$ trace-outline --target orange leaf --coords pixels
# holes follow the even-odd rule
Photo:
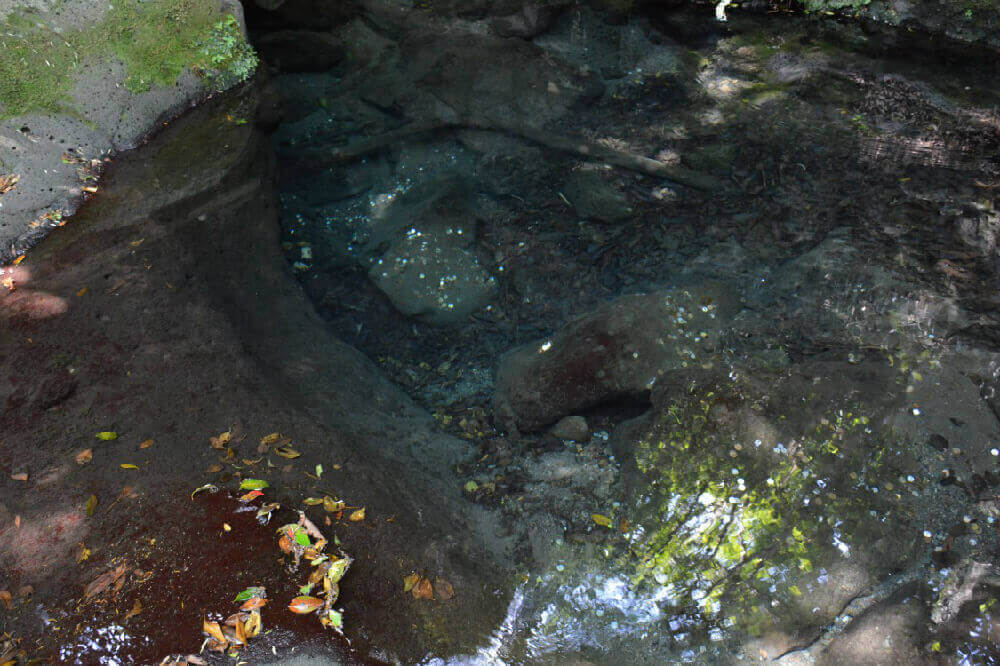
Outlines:
[[[24,472],[17,473],[11,474],[11,479],[18,481],[28,481],[28,473]]]
[[[210,444],[213,449],[224,449],[231,439],[231,431],[226,431],[217,436],[210,437]]]
[[[267,599],[258,597],[254,597],[244,602],[240,607],[240,611],[248,611],[260,608],[267,604]]]
[[[155,440],[153,439],[147,439],[140,443],[139,448],[141,449],[145,449],[149,448],[154,445]]]
[[[235,634],[237,641],[245,645],[247,642],[247,636],[245,630],[244,623],[241,621],[237,621],[235,627]]]
[[[6,609],[10,610],[12,603],[12,593],[8,590],[0,590],[0,602],[2,602]]]
[[[218,622],[210,622],[203,618],[203,632],[207,634],[219,642],[224,644],[228,642]]]
[[[239,502],[245,503],[249,502],[265,494],[260,490],[252,490],[239,498]]]
[[[278,545],[281,550],[286,554],[291,552],[292,548],[292,543],[287,535],[282,535],[279,539]]]
[[[421,578],[413,588],[411,592],[414,598],[421,599],[433,599],[434,592],[433,591],[433,587],[430,581],[426,578]]]
[[[349,516],[349,520],[352,522],[357,522],[361,521],[365,519],[365,508],[363,507],[352,512]]]
[[[142,612],[142,605],[140,600],[136,599],[132,608],[124,617],[123,622],[127,621],[132,617],[136,616]]]
[[[84,465],[92,461],[93,456],[93,452],[92,448],[88,448],[83,450],[76,455],[75,460],[78,465]]]
[[[418,573],[412,573],[404,577],[404,592],[410,592],[416,585],[420,581],[421,577]]]
[[[323,606],[323,601],[318,598],[310,596],[300,596],[293,599],[288,608],[293,612],[297,614],[306,614],[311,613]]]

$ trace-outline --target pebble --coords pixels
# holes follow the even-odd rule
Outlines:
[[[581,416],[567,416],[558,421],[550,430],[551,434],[560,439],[581,442],[589,441],[590,433],[589,427],[585,418]]]

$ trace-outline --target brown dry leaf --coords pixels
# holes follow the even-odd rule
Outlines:
[[[27,585],[20,587],[17,594],[21,597],[25,597],[29,596],[34,593],[34,589],[32,585]]]
[[[226,431],[217,436],[210,437],[210,446],[215,449],[224,449],[231,440],[232,435],[230,431]]]
[[[185,656],[186,663],[196,666],[207,666],[207,662],[199,656],[192,654]]]
[[[445,579],[437,578],[434,584],[434,591],[438,598],[442,600],[448,600],[454,597],[455,595],[453,587],[451,583]]]
[[[216,473],[221,472],[223,468],[222,465],[218,464],[212,464],[206,471],[209,473]]]
[[[277,432],[269,434],[265,436],[259,441],[262,446],[269,446],[275,443],[281,439],[281,434]]]
[[[289,459],[293,459],[299,457],[301,454],[296,450],[289,446],[282,446],[275,449],[274,452],[276,455]]]
[[[18,481],[28,481],[28,474],[25,472],[21,472],[19,473],[15,473],[11,474],[11,479]]]
[[[307,596],[300,596],[293,599],[288,608],[294,613],[299,614],[307,614],[313,612],[323,606],[323,601],[317,597]]]
[[[107,571],[103,574],[87,585],[84,591],[84,598],[89,599],[105,592],[111,584],[120,579],[125,572],[126,565],[121,563],[117,568]]]
[[[156,440],[149,438],[151,439],[147,439],[140,443],[139,448],[141,449],[145,449],[149,448],[153,446]]]
[[[75,460],[78,465],[84,465],[92,461],[93,456],[93,452],[92,448],[88,448],[81,451],[75,456]]]
[[[359,522],[365,520],[365,508],[363,507],[352,512],[349,516],[349,521],[354,522]]]
[[[278,545],[282,552],[286,553],[290,553],[292,550],[292,543],[287,535],[282,535],[279,539]]]
[[[0,602],[2,602],[5,608],[9,610],[12,605],[12,593],[8,590],[0,590]]]
[[[20,176],[13,174],[9,174],[0,176],[0,195],[7,193],[15,188],[20,179]]]
[[[416,573],[412,573],[408,575],[403,578],[404,586],[404,592],[410,592],[420,580],[421,576]]]
[[[142,611],[142,605],[140,600],[136,599],[133,606],[123,618],[123,622],[127,622],[131,618],[141,613]]]
[[[228,641],[223,633],[219,623],[214,621],[210,622],[206,619],[203,619],[203,632],[207,634],[220,643],[226,644]]]
[[[415,599],[433,599],[434,592],[432,584],[427,578],[421,577],[420,579],[412,589],[411,593]]]

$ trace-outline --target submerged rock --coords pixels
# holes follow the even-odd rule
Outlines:
[[[581,218],[607,222],[616,222],[627,218],[633,214],[633,210],[624,196],[596,172],[591,170],[573,172],[563,187],[563,192],[573,206],[575,211]]]
[[[578,442],[583,442],[590,438],[590,429],[585,418],[581,416],[568,416],[561,419],[552,427],[550,431],[552,435],[560,439],[570,440]]]
[[[722,330],[740,307],[736,295],[724,284],[707,282],[688,288],[674,288],[643,295],[625,296],[569,324],[551,338],[526,345],[507,353],[500,361],[494,404],[496,414],[509,430],[536,430],[562,417],[609,400],[647,393],[664,373],[670,370],[712,365],[719,359]]]

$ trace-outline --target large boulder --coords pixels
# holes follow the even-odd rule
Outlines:
[[[182,9],[169,0],[64,3],[17,1],[0,6],[0,31],[5,37],[0,62],[0,176],[17,177],[16,186],[0,196],[0,263],[13,258],[72,213],[87,193],[93,192],[106,155],[136,146],[151,131],[210,92],[227,88],[252,75],[257,58],[245,40],[242,9],[238,0],[191,0]]]
[[[707,282],[686,288],[674,288],[641,295],[624,296],[569,324],[553,336],[515,349],[502,358],[498,370],[494,406],[497,417],[510,431],[535,430],[603,402],[647,393],[667,371],[714,365],[718,363],[722,330],[741,307],[737,296],[723,284]]]

